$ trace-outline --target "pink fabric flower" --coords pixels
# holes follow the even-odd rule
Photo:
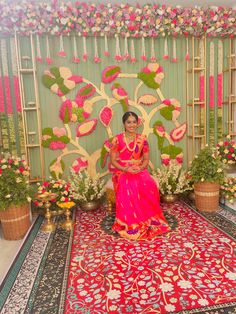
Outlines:
[[[54,141],[49,144],[49,149],[56,150],[61,150],[65,148],[67,144],[57,141]]]
[[[86,169],[88,165],[88,161],[83,157],[79,158],[78,158],[73,162],[72,167],[72,169],[77,173],[84,169]]]

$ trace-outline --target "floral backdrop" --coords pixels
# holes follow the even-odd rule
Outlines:
[[[201,36],[205,34],[208,36],[235,36],[235,9],[230,8],[226,8],[222,6],[205,8],[197,7],[187,7],[160,5],[155,4],[151,5],[147,4],[143,6],[138,5],[134,6],[127,4],[90,4],[78,2],[73,3],[64,1],[39,2],[31,1],[13,1],[10,6],[8,0],[2,0],[0,4],[0,14],[1,18],[0,29],[0,33],[9,35],[16,32],[22,35],[33,33],[41,34],[46,33],[54,35],[67,34],[74,32],[81,36],[93,35],[98,36],[120,34],[121,36],[144,37],[153,37],[169,35],[186,35]]]

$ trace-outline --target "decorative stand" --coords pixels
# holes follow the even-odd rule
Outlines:
[[[54,223],[51,220],[52,215],[51,217],[50,207],[51,205],[50,200],[54,199],[56,196],[56,194],[52,193],[44,192],[46,193],[40,194],[36,197],[45,204],[44,205],[44,206],[46,210],[45,217],[46,221],[44,223],[42,227],[42,230],[46,232],[50,232],[54,231],[56,227]]]
[[[64,203],[57,203],[57,205],[61,208],[66,209],[65,214],[66,218],[65,221],[62,222],[61,227],[66,230],[69,231],[73,228],[74,224],[73,220],[70,217],[70,213],[71,215],[70,209],[76,204],[73,202],[66,202]]]

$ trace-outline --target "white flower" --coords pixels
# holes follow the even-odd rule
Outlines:
[[[4,165],[0,168],[5,169],[7,168],[7,165]]]
[[[112,311],[115,311],[117,308],[117,306],[113,305],[108,308]]]
[[[11,196],[11,194],[9,194],[4,197],[6,198],[10,198]]]
[[[107,297],[111,299],[116,299],[120,298],[121,291],[117,290],[118,289],[114,289],[107,292]]]
[[[199,298],[198,303],[203,306],[206,306],[210,303],[205,299],[200,299]]]
[[[223,237],[219,238],[220,241],[224,243],[229,243],[230,241],[230,239]]]
[[[78,285],[80,283],[84,283],[85,279],[81,278],[77,280]]]
[[[87,295],[88,292],[85,290],[81,291],[79,294],[80,296],[84,296]]]
[[[173,290],[173,285],[170,283],[166,283],[168,282],[160,284],[160,288],[162,291],[163,292],[169,292]]]
[[[167,276],[172,276],[173,274],[173,272],[171,271],[166,271],[163,273]]]
[[[138,284],[140,286],[145,286],[146,282],[145,284],[145,281],[139,281]]]
[[[177,298],[171,298],[170,301],[172,303],[176,303],[178,301]]]
[[[141,294],[141,299],[148,299],[148,294]]]
[[[193,248],[194,246],[194,244],[190,242],[186,242],[185,244],[184,242],[184,247],[189,248]]]
[[[185,280],[181,280],[178,282],[178,286],[182,288],[183,289],[191,289],[192,285],[193,284],[189,281]]]
[[[165,310],[168,312],[172,312],[176,310],[174,309],[176,309],[174,305],[170,304],[166,304],[165,306]]]
[[[32,199],[29,197],[27,197],[27,201],[30,203]]]
[[[229,279],[230,280],[236,280],[236,273],[231,272],[227,272],[225,275],[225,277]]]

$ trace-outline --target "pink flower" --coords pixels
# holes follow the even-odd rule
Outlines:
[[[156,125],[155,128],[156,133],[161,137],[164,137],[165,135],[165,129],[163,125]]]
[[[162,154],[161,157],[162,163],[167,166],[168,166],[171,160],[169,155],[167,154]]]
[[[66,146],[66,144],[58,141],[54,141],[53,143],[52,141],[49,145],[49,148],[53,150],[61,150],[65,148]]]
[[[87,168],[88,164],[88,162],[85,158],[81,157],[83,158],[78,158],[74,161],[72,165],[72,169],[77,173],[82,170],[86,168]]]
[[[58,137],[60,137],[66,135],[66,130],[67,129],[63,128],[54,127],[53,130],[53,134],[57,136]]]

